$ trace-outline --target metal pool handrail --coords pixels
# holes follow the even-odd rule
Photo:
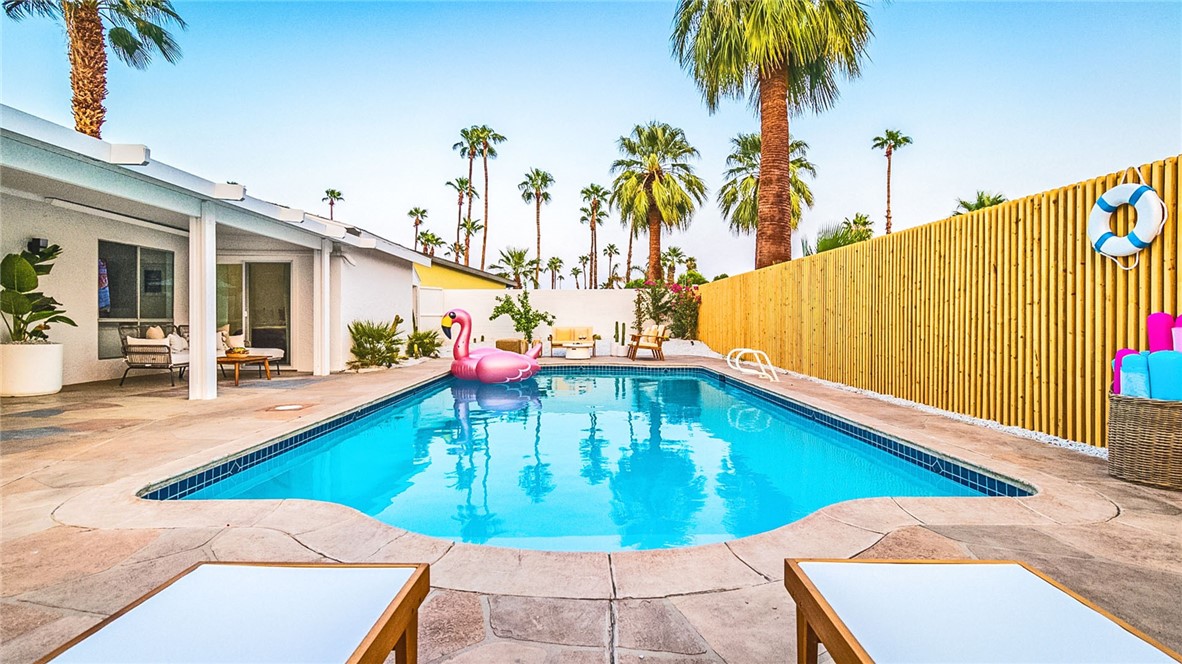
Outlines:
[[[778,373],[765,352],[761,350],[746,348],[735,348],[730,351],[726,358],[727,365],[731,368],[745,374],[756,375],[767,379],[771,382],[779,382]],[[742,366],[744,356],[751,356],[747,363],[756,365],[754,369]]]

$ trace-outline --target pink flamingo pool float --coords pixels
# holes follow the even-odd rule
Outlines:
[[[508,383],[519,382],[533,377],[541,369],[537,360],[542,350],[542,346],[539,342],[524,355],[498,349],[483,348],[469,349],[472,319],[469,313],[461,309],[456,309],[446,313],[441,322],[441,326],[446,336],[450,339],[453,325],[461,328],[453,347],[453,360],[450,371],[452,375],[464,380],[473,380],[485,383]]]

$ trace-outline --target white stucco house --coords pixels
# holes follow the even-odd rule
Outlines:
[[[189,325],[189,397],[208,400],[217,396],[217,328],[227,325],[243,330],[252,345],[283,348],[285,366],[322,376],[345,367],[351,343],[345,326],[357,318],[392,319],[396,313],[409,321],[414,307],[414,264],[430,266],[430,259],[362,229],[249,196],[243,185],[211,181],[153,159],[147,146],[107,143],[6,106],[0,106],[0,255],[21,251],[32,238],[43,238],[64,248],[43,288],[60,301],[79,327],[54,326],[50,339],[64,345],[64,384],[118,378],[124,369],[117,326],[124,323]]]

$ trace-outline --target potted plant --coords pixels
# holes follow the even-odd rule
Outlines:
[[[48,340],[50,324],[59,323],[77,327],[76,323],[66,316],[60,302],[38,290],[40,277],[50,274],[53,262],[63,250],[57,245],[51,245],[34,252],[24,251],[18,254],[9,254],[0,261],[0,315],[7,329],[9,340],[0,345],[0,396],[31,396],[57,393],[61,389],[63,376],[63,347]]]
[[[551,313],[533,309],[529,301],[529,291],[523,291],[516,301],[507,295],[496,298],[497,303],[493,310],[489,320],[494,320],[503,315],[508,315],[514,324],[514,329],[525,337],[527,350],[534,343],[534,331],[542,324],[553,325],[555,318]]]

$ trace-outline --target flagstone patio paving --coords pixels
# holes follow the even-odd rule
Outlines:
[[[286,374],[270,382],[245,380],[239,389],[223,384],[217,401],[189,402],[184,385],[171,390],[163,377],[139,376],[120,389],[113,382],[73,386],[52,397],[4,400],[0,482],[0,660],[19,663],[39,657],[195,562],[207,560],[431,562],[433,590],[422,610],[421,659],[426,662],[783,662],[794,658],[794,607],[781,582],[785,556],[909,558],[1014,558],[1030,563],[1176,650],[1182,644],[1182,494],[1122,483],[1108,477],[1102,460],[801,380],[788,379],[771,388],[833,413],[1034,485],[1040,493],[1028,498],[879,498],[838,504],[774,531],[721,544],[677,550],[615,553],[557,553],[513,550],[448,542],[393,528],[340,505],[297,500],[155,503],[134,497],[145,487],[437,376],[448,366],[443,360],[376,373],[319,378]],[[721,362],[685,357],[685,361],[726,371]],[[286,402],[306,405],[298,412],[268,410]]]

